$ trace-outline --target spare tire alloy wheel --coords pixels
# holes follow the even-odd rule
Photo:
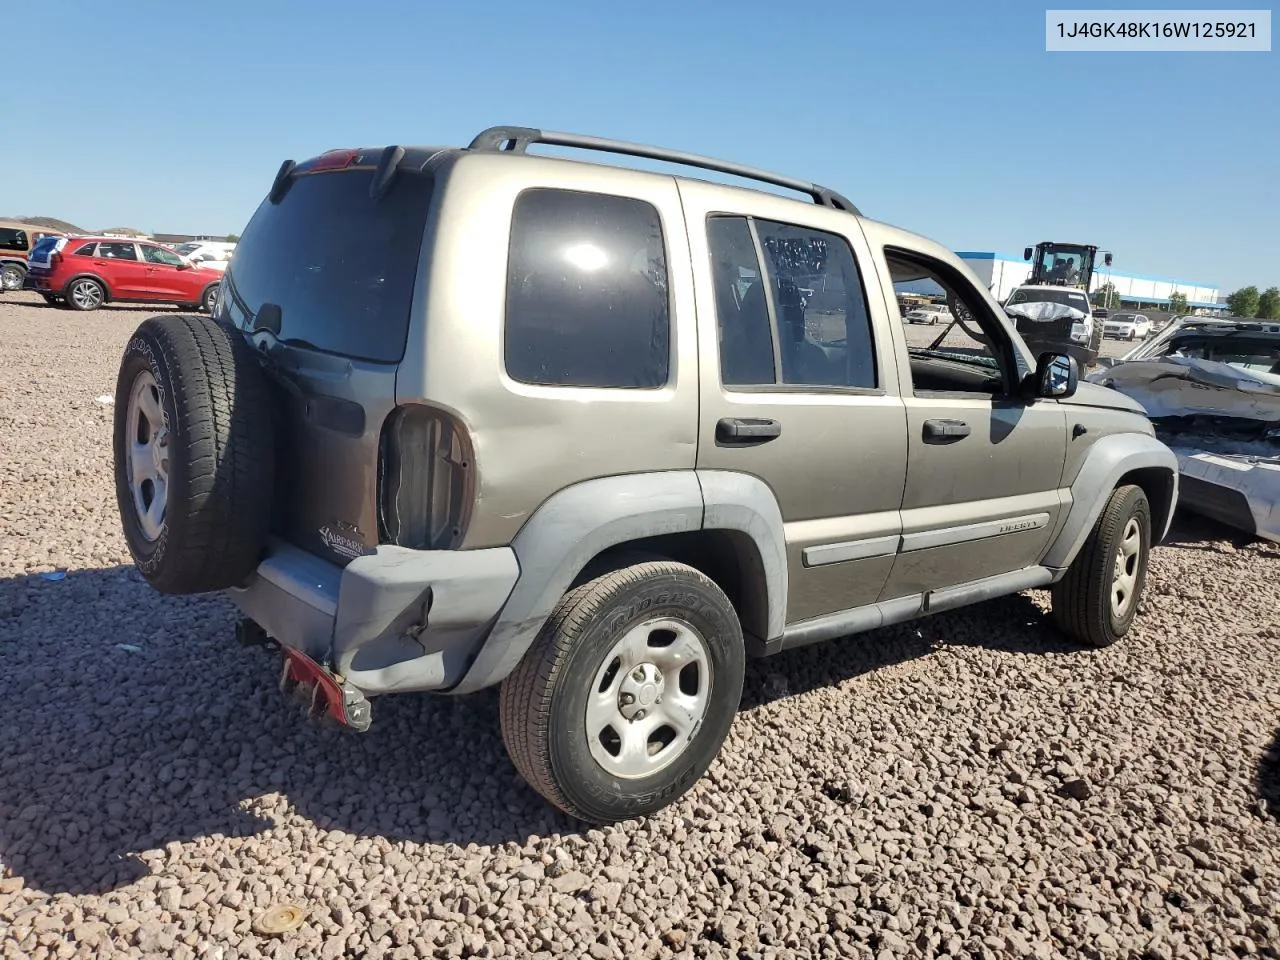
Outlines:
[[[160,593],[185,594],[222,590],[242,583],[256,570],[267,535],[274,478],[273,426],[269,386],[252,349],[238,329],[208,317],[172,314],[143,321],[127,344],[117,377],[113,446],[117,502],[127,546],[141,574]]]
[[[25,274],[21,268],[13,264],[5,264],[0,269],[0,289],[14,291],[21,289]]]
[[[126,417],[128,436],[128,480],[134,508],[142,535],[150,542],[158,540],[163,530],[168,486],[169,462],[169,429],[165,418],[159,389],[151,372],[143,369],[137,376],[130,393]]]

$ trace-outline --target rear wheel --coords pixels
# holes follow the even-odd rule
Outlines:
[[[1059,626],[1076,640],[1097,647],[1109,646],[1128,632],[1136,615],[1145,585],[1151,540],[1150,506],[1144,491],[1136,485],[1126,485],[1113,490],[1094,528],[1064,577],[1052,589],[1052,613]]]
[[[86,277],[74,279],[67,289],[66,296],[66,302],[73,309],[84,311],[97,310],[105,301],[105,289],[100,282],[92,278]]]
[[[267,383],[249,347],[236,330],[204,317],[169,315],[144,320],[127,345],[117,379],[114,432],[114,468],[118,507],[127,544],[138,569],[155,589],[166,594],[196,593],[227,588],[242,582],[256,567],[267,532],[273,477],[272,423]]]
[[[212,314],[216,309],[218,298],[219,284],[212,284],[204,290],[200,303],[200,309],[207,313]]]
[[[665,560],[640,563],[598,576],[565,595],[518,666],[501,684],[501,727],[508,753],[523,778],[547,800],[580,820],[601,824],[647,815],[672,803],[694,785],[717,755],[731,725],[740,699],[746,660],[741,631],[733,606],[715,583],[692,567]]]

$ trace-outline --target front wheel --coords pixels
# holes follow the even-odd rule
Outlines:
[[[1052,587],[1052,613],[1061,629],[1076,640],[1097,647],[1109,646],[1128,632],[1136,615],[1146,580],[1151,538],[1150,506],[1144,491],[1136,485],[1125,485],[1112,492],[1095,526],[1063,578]]]
[[[674,802],[694,785],[717,756],[740,702],[746,657],[740,625],[730,601],[715,583],[692,567],[665,560],[638,563],[594,578],[564,596],[515,670],[502,683],[500,706],[502,734],[509,756],[524,779],[548,801],[580,820],[600,825],[650,814]]]
[[[217,306],[219,289],[219,284],[213,284],[205,289],[200,302],[200,309],[211,315],[215,312]]]

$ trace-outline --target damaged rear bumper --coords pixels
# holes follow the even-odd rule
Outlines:
[[[1185,508],[1259,537],[1280,543],[1280,456],[1262,457],[1239,454],[1227,454],[1182,446],[1171,446],[1179,461],[1181,504]]]
[[[280,540],[273,540],[250,581],[227,592],[242,612],[285,648],[296,650],[367,695],[448,689],[461,679],[515,585],[520,570],[513,550],[505,547],[470,551],[419,551],[384,545],[341,568]]]

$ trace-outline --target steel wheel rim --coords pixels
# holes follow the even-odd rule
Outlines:
[[[99,306],[102,300],[102,292],[96,283],[87,280],[78,282],[72,287],[71,295],[78,307],[87,308]]]
[[[150,542],[157,540],[163,531],[167,504],[169,461],[169,432],[164,416],[161,394],[151,371],[143,371],[135,380],[130,392],[126,415],[127,445],[126,457],[130,493],[141,534]]]
[[[605,772],[621,779],[635,780],[662,771],[686,752],[706,715],[714,678],[709,648],[702,636],[688,623],[677,618],[664,617],[647,620],[629,629],[605,656],[594,677],[585,712],[585,731],[592,757]]]
[[[217,308],[219,298],[218,287],[213,287],[206,296],[206,304],[208,312],[212,314]]]
[[[1119,619],[1127,615],[1134,601],[1142,549],[1142,538],[1141,527],[1136,517],[1131,517],[1126,525],[1116,552],[1111,589],[1111,608],[1113,617]]]
[[[0,271],[0,288],[8,290],[16,290],[20,288],[22,280],[22,273],[15,267],[7,265]]]

